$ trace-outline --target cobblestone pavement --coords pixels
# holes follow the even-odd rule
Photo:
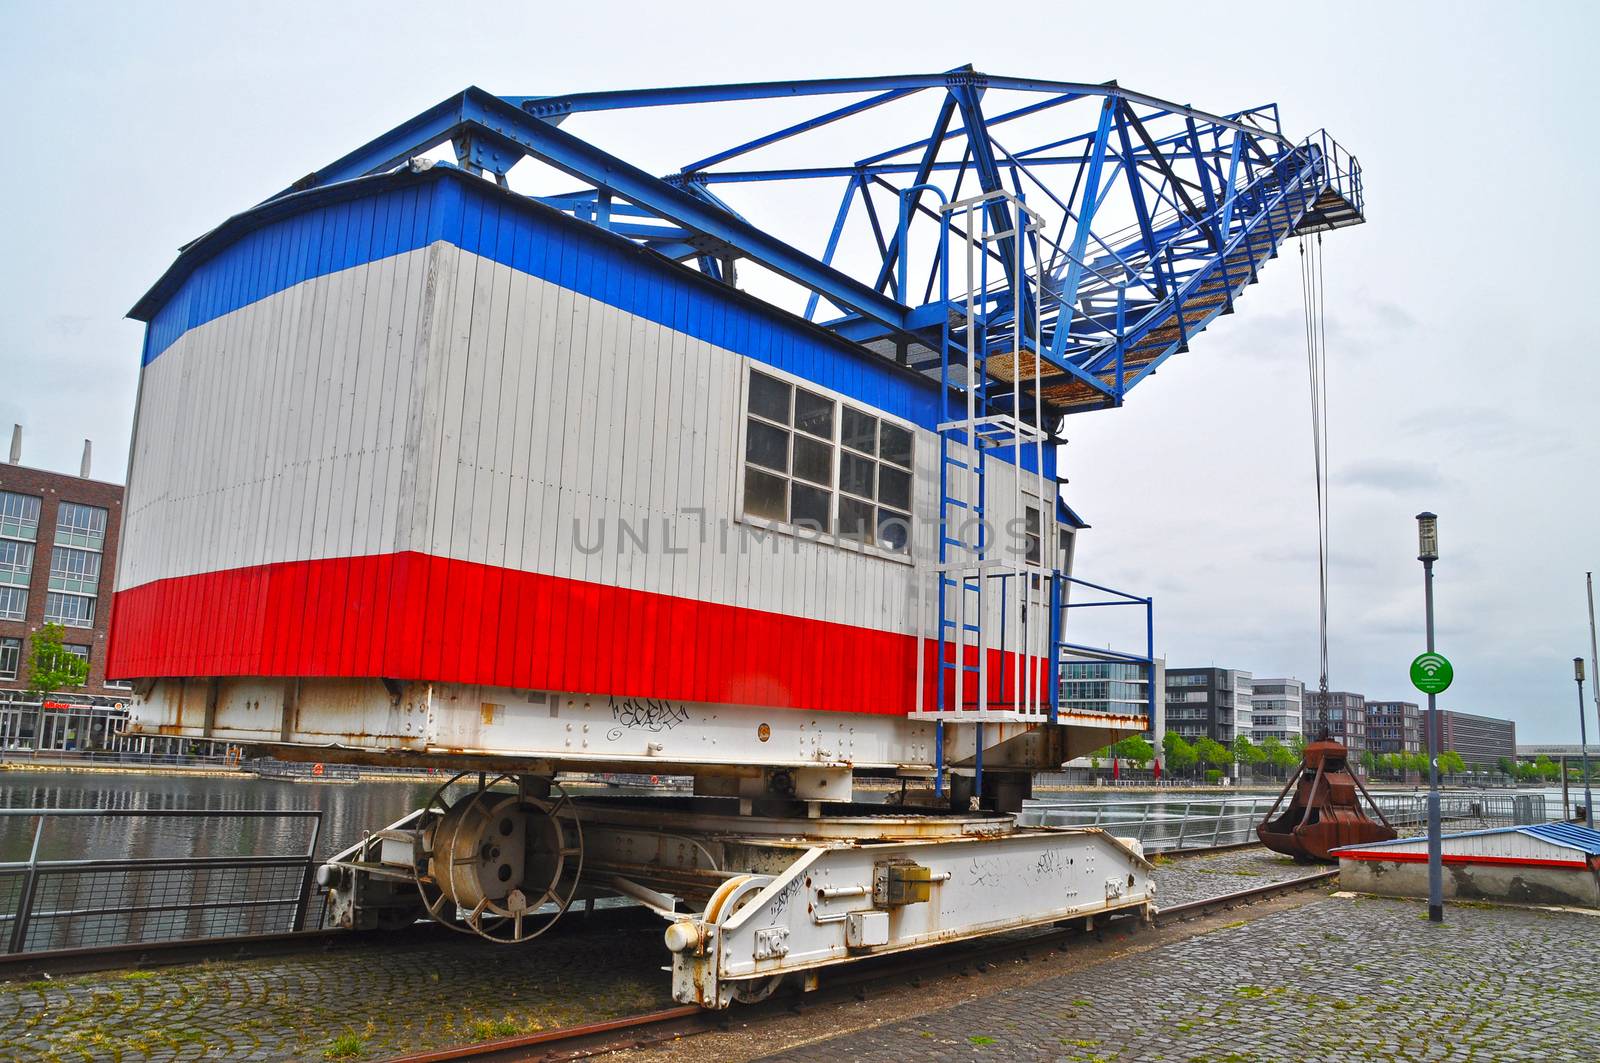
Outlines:
[[[1331,865],[1296,865],[1292,859],[1259,847],[1210,854],[1175,857],[1154,857],[1157,868],[1155,876],[1157,888],[1156,901],[1158,908],[1169,907],[1311,874],[1328,869]]]
[[[1284,1060],[1595,1060],[1600,1026],[1600,918],[1581,914],[1451,905],[1443,925],[1428,924],[1422,903],[1334,896],[1008,992],[768,1056],[773,1061],[949,1059],[1103,1061],[1179,1060],[1194,1063]]]
[[[197,965],[27,983],[0,983],[0,1060],[361,1060],[636,1013],[671,1005],[659,926],[641,922],[634,927],[554,936],[520,949],[460,937],[412,946]]]

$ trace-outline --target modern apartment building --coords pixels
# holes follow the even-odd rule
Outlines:
[[[1165,733],[1165,699],[1159,695],[1165,688],[1165,661],[1158,658],[1155,662],[1155,689],[1158,693],[1151,715],[1149,673],[1145,666],[1127,662],[1082,659],[1065,661],[1062,666],[1061,706],[1064,710],[1150,716],[1145,736],[1157,750]]]
[[[1366,731],[1367,749],[1376,754],[1414,754],[1422,751],[1424,734],[1419,706],[1414,703],[1399,701],[1367,701],[1366,706]]]
[[[1441,749],[1454,751],[1469,765],[1494,766],[1501,757],[1515,758],[1517,754],[1515,722],[1448,710],[1439,710],[1439,727],[1441,735]]]
[[[1328,737],[1345,745],[1353,761],[1366,749],[1366,700],[1362,694],[1338,691],[1308,691],[1304,694],[1303,735],[1309,741],[1319,739],[1325,732]]]
[[[60,624],[66,631],[64,647],[89,661],[88,680],[75,694],[114,697],[128,692],[129,686],[106,683],[105,668],[115,560],[124,487],[89,478],[89,452],[87,443],[80,477],[21,466],[21,428],[13,433],[10,461],[0,465],[0,694],[24,688],[28,680],[29,639],[46,623]]]
[[[1288,678],[1255,678],[1251,698],[1252,719],[1251,728],[1252,740],[1258,742],[1270,737],[1286,744],[1302,734],[1304,685],[1301,681]]]
[[[1252,732],[1252,702],[1253,680],[1250,672],[1218,668],[1169,668],[1166,673],[1166,728],[1192,742],[1199,737],[1207,737],[1224,744],[1231,744],[1239,734],[1249,736]]]

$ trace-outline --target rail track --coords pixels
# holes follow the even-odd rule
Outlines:
[[[918,982],[922,976],[973,967],[984,968],[999,961],[1032,952],[1062,949],[1087,932],[1076,919],[1072,926],[1058,927],[1022,938],[941,949],[907,962],[905,956],[885,957],[883,964],[868,960],[829,979],[822,990],[807,994],[781,994],[763,1003],[716,1013],[691,1005],[506,1038],[393,1057],[384,1063],[442,1063],[453,1060],[504,1061],[537,1061],[553,1063],[653,1045],[727,1028],[734,1019],[747,1020],[800,1005],[862,996],[870,986],[885,989]],[[1329,870],[1156,910],[1156,925],[1185,921],[1335,881],[1338,870]],[[1113,922],[1133,924],[1137,917],[1126,915]]]

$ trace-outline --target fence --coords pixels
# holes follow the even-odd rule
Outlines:
[[[1210,847],[1256,841],[1255,828],[1271,808],[1276,798],[1265,794],[1232,797],[1162,798],[1100,802],[1030,801],[1018,818],[1023,826],[1098,826],[1117,836],[1138,838],[1148,852]],[[1547,819],[1544,794],[1507,794],[1447,793],[1441,795],[1441,819],[1455,829],[1460,829],[1543,822]],[[1426,824],[1426,794],[1375,794],[1375,800],[1384,817],[1403,834]]]
[[[0,809],[0,836],[28,845],[27,860],[0,862],[0,943],[7,953],[284,932],[321,924],[321,909],[310,915],[321,811],[227,810]],[[303,846],[289,854],[200,855],[207,847],[262,847],[283,842],[298,831],[308,835]],[[129,855],[113,858],[79,858],[72,854],[90,849],[84,835],[116,824],[116,835],[95,846],[118,845]],[[131,855],[135,850],[147,853],[177,844],[192,851],[167,855]],[[182,830],[155,830],[171,820]]]

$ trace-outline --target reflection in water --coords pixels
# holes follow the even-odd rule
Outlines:
[[[426,801],[438,784],[419,782],[306,783],[235,777],[17,771],[0,773],[0,806],[7,808],[189,809],[320,810],[323,814],[316,855],[323,858],[359,840],[363,831],[380,829]],[[111,859],[141,857],[273,855],[303,854],[310,839],[311,821],[291,818],[198,818],[90,817],[53,821],[46,835],[42,857]],[[26,860],[32,837],[32,821],[27,817],[0,817],[0,861]]]

